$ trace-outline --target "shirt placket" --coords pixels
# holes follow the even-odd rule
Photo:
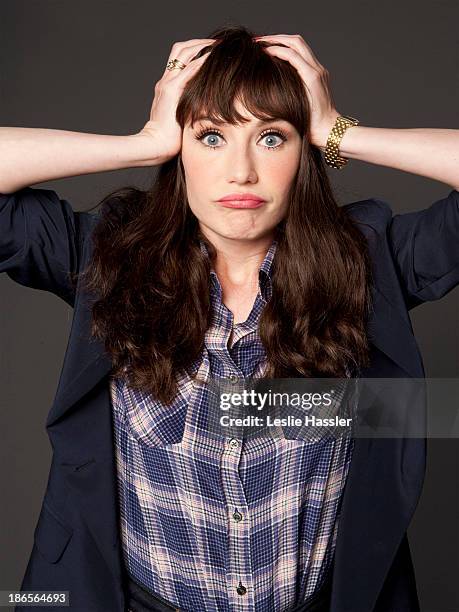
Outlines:
[[[227,584],[230,609],[251,611],[255,609],[255,604],[250,537],[250,516],[249,501],[246,496],[239,472],[240,461],[244,450],[243,427],[231,429],[234,436],[226,439],[226,443],[221,458],[221,473],[223,490],[226,502],[228,525],[228,553]],[[225,368],[229,382],[235,392],[241,392],[244,388],[245,374],[239,366],[237,356],[237,348],[251,330],[243,325],[234,325],[233,330],[233,335],[231,347],[225,344]]]
[[[220,459],[220,467],[221,481],[227,515],[228,531],[228,553],[226,569],[226,576],[228,603],[228,610],[255,612],[255,603],[253,561],[251,553],[251,516],[249,503],[240,474],[240,468],[244,450],[243,428],[235,427],[224,439]],[[211,287],[211,293],[213,308],[213,321],[206,335],[206,345],[214,367],[210,368],[213,377],[225,379],[225,391],[240,392],[245,386],[245,377],[252,375],[252,371],[244,372],[239,360],[239,352],[244,341],[251,342],[250,335],[256,330],[259,310],[264,301],[260,291],[253,309],[246,323],[233,325],[233,315],[222,302],[221,286],[214,274]],[[233,330],[231,345],[227,343]]]
[[[239,473],[239,468],[244,446],[242,428],[232,427],[230,435],[225,438],[220,463],[221,479],[228,524],[228,538],[227,589],[229,609],[234,610],[255,611],[251,549],[250,544],[250,514],[249,505]],[[245,376],[237,362],[237,349],[235,345],[251,332],[250,328],[242,325],[232,325],[233,316],[220,301],[219,308],[220,318],[219,323],[218,344],[214,335],[213,354],[214,358],[219,360],[219,370],[225,381],[225,391],[241,392],[245,386],[244,381]],[[233,330],[232,351],[228,346],[231,328]],[[234,360],[231,353],[235,356]]]
[[[228,555],[227,578],[228,597],[231,610],[255,610],[252,565],[250,550],[250,516],[249,507],[239,475],[239,465],[244,442],[237,438],[229,438],[222,453],[221,462],[222,485],[228,511]]]

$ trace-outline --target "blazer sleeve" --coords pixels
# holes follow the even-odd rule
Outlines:
[[[459,284],[459,192],[454,189],[445,197],[435,202],[426,209],[414,212],[393,215],[388,225],[388,235],[389,243],[402,286],[408,310],[427,301],[438,300]]]
[[[74,212],[68,201],[59,198],[53,190],[26,187],[13,193],[0,195],[0,272],[6,272],[11,279],[22,285],[55,293],[73,307],[75,300],[75,287],[70,275],[80,272],[82,245],[92,226],[91,220],[97,216],[86,212]]]

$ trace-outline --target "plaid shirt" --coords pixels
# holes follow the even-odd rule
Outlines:
[[[279,612],[305,601],[320,588],[332,559],[336,540],[340,502],[353,448],[351,437],[334,437],[318,444],[295,439],[260,437],[250,440],[210,436],[205,423],[209,403],[205,388],[192,382],[188,373],[180,378],[179,393],[172,406],[166,409],[151,396],[131,389],[120,379],[110,378],[110,388],[114,415],[117,471],[124,562],[130,575],[146,588],[183,610],[206,612]],[[216,273],[211,271],[212,322],[206,333],[203,352],[191,370],[198,369],[200,378],[257,377],[263,373],[265,353],[257,332],[259,317],[272,292],[271,269],[277,243],[274,239],[259,270],[259,290],[253,307],[246,321],[233,325],[233,314],[222,302],[222,289]],[[209,255],[203,241],[200,248]]]

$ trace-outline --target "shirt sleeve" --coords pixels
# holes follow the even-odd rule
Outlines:
[[[25,286],[52,292],[73,306],[75,299],[75,288],[71,275],[80,272],[82,244],[89,234],[97,215],[86,212],[74,212],[68,201],[59,198],[55,191],[51,190],[26,187],[13,193],[0,195],[0,272],[6,272],[11,279]]]
[[[388,238],[408,309],[428,301],[438,300],[459,284],[459,192],[454,189],[445,197],[435,202],[426,209],[414,212],[393,215],[388,226]]]

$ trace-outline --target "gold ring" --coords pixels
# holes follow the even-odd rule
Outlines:
[[[172,59],[174,60],[169,60],[166,66],[166,67],[168,70],[172,70],[176,68],[182,69],[186,67],[186,64],[177,59]]]

